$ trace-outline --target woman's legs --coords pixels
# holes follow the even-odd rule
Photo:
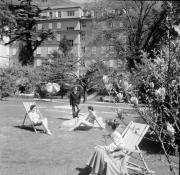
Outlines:
[[[81,125],[83,125],[89,127],[93,127],[93,124],[86,121],[87,120],[81,119],[68,131],[72,131],[79,127]]]
[[[96,147],[94,152],[90,157],[87,162],[88,167],[91,167],[91,171],[92,175],[128,175],[127,169],[126,166],[126,160],[124,158],[120,159],[115,159],[109,155],[107,153],[103,148],[97,147]]]
[[[46,131],[47,134],[52,135],[52,134],[49,129],[48,126],[48,122],[47,118],[43,118],[42,123],[43,126]]]
[[[104,171],[105,167],[105,161],[104,161],[107,156],[107,155],[106,151],[100,148],[95,148],[95,151],[94,152],[90,157],[87,162],[87,164],[90,168],[91,166],[91,172],[93,175],[96,174],[102,175]]]

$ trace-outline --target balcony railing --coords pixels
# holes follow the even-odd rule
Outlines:
[[[58,17],[54,16],[50,17],[52,16],[40,16],[39,20],[45,20],[58,19],[63,19],[76,18],[82,18],[79,16],[64,16]]]

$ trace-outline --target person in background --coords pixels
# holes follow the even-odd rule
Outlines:
[[[30,110],[29,110],[28,114],[31,120],[34,124],[42,124],[42,125],[44,128],[46,133],[50,135],[52,135],[52,134],[49,129],[48,126],[48,122],[47,118],[43,118],[37,109],[37,106],[33,104],[33,105],[30,106]]]
[[[72,110],[73,118],[78,118],[78,115],[80,111],[79,105],[81,100],[81,95],[78,91],[78,88],[76,87],[74,87],[73,91],[70,95],[70,106],[72,106]]]

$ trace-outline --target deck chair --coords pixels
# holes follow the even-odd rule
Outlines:
[[[101,117],[96,117],[93,128],[105,128],[105,123],[103,122],[103,118]],[[82,119],[87,117],[87,114],[85,113],[80,113],[79,116],[79,118],[83,118]]]
[[[102,128],[100,127],[105,128],[105,123],[104,123],[102,118],[100,117],[96,117],[96,120],[95,120],[93,128]],[[73,117],[73,119],[66,121],[62,122],[62,125],[64,126],[73,127],[71,126],[75,125],[75,120]],[[87,116],[87,114],[85,113],[80,113],[79,115],[79,119],[85,119]]]
[[[23,102],[23,104],[26,110],[26,112],[22,125],[23,127],[24,125],[27,117],[27,115],[31,123],[32,128],[34,129],[35,133],[37,133],[36,126],[39,126],[43,124],[41,122],[35,123],[32,121],[28,114],[30,110],[31,105],[36,105],[38,112],[41,118],[43,118],[43,117],[38,108],[35,102]]]
[[[138,123],[134,123],[136,122],[131,121],[125,129],[122,134],[123,139],[124,141],[125,147],[127,150],[131,150],[127,153],[126,162],[127,160],[127,169],[132,170],[138,172],[138,174],[150,174],[155,172],[153,171],[151,171],[148,167],[143,156],[141,150],[140,152],[139,146],[138,146],[141,141],[148,130],[149,129],[149,125]],[[129,160],[132,155],[133,154],[138,154],[140,157],[141,162],[142,160],[143,166],[139,165],[136,164],[129,161]]]

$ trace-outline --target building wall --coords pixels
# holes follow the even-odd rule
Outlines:
[[[43,18],[38,22],[37,29],[39,30],[44,29],[46,30],[51,29],[54,33],[54,39],[49,39],[43,42],[43,44],[39,47],[37,49],[34,55],[35,55],[36,59],[36,65],[40,65],[40,60],[47,58],[54,50],[58,51],[59,42],[64,38],[65,35],[66,39],[70,41],[73,45],[71,52],[72,53],[73,53],[76,59],[80,59],[81,47],[80,48],[81,41],[80,37],[81,23],[80,19],[82,15],[82,11],[80,7],[63,8],[55,7],[50,7],[52,8],[48,10],[44,10],[42,13]]]
[[[10,50],[9,45],[7,46],[3,45],[7,42],[8,42],[9,39],[6,37],[5,38],[4,36],[3,41],[0,42],[0,67],[5,67],[9,66]]]
[[[66,7],[68,8],[64,7],[65,8],[61,7],[52,7],[49,9],[43,9],[45,10],[41,9],[43,10],[42,15],[45,19],[46,17],[54,19],[60,18],[58,19],[63,18],[80,18],[82,15],[82,11],[80,7],[78,6],[76,7],[68,7],[70,8]]]
[[[106,47],[102,46],[93,45],[89,45],[94,37],[92,32],[93,22],[93,15],[89,13],[83,13],[83,10],[79,7],[51,7],[45,10],[44,8],[41,15],[41,19],[38,21],[37,30],[45,29],[46,30],[51,29],[54,33],[54,39],[49,39],[43,42],[43,44],[39,47],[37,49],[34,54],[35,58],[35,66],[40,66],[43,60],[49,57],[50,53],[54,51],[54,50],[58,50],[59,41],[65,36],[69,40],[73,41],[73,47],[71,52],[75,55],[75,58],[79,59],[83,58],[87,59],[83,56],[87,56],[88,58],[92,58],[92,60],[84,60],[86,66],[96,57],[106,58],[106,62],[110,67],[117,66],[116,60],[109,60],[108,55],[112,53],[110,49]],[[99,24],[102,29],[106,29],[107,25],[104,23]],[[118,27],[122,26],[121,22],[113,25]],[[14,53],[16,52],[12,51]]]
[[[73,30],[80,30],[80,24],[79,20],[75,19],[66,19],[68,20],[60,19],[55,19],[57,20],[52,19],[51,20],[47,20],[39,21],[38,27],[36,28],[41,29],[42,29],[42,28],[46,30],[50,29],[54,31],[63,31],[70,30],[68,31]],[[70,28],[73,27],[73,29]]]

